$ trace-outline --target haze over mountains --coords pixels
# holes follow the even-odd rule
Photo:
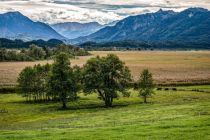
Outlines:
[[[97,22],[81,23],[75,22],[71,22],[59,23],[51,25],[52,28],[65,37],[69,39],[74,39],[80,37],[87,36],[105,27],[112,26],[113,26],[119,21],[114,21],[108,24],[102,25]]]
[[[88,42],[86,41],[102,42],[117,41],[124,40],[147,41],[174,41],[179,40],[187,41],[206,42],[210,43],[210,13],[208,10],[201,8],[190,8],[179,13],[172,11],[164,11],[160,10],[155,13],[150,13],[141,15],[133,16],[128,17],[118,22],[115,26],[111,27],[106,27],[90,35],[85,37],[81,37],[71,41],[77,43]]]
[[[45,40],[54,39],[58,39],[62,40],[66,38],[64,37],[51,28],[50,26],[44,23],[40,22],[35,22],[31,20],[27,17],[23,15],[19,12],[7,12],[9,13],[1,14],[0,15],[0,38],[14,39],[31,40],[36,40],[40,39]]]
[[[160,10],[154,13],[150,13],[134,16],[130,16],[120,21],[114,22],[109,25],[101,25],[96,22],[85,23],[85,24],[73,22],[60,23],[52,25],[50,25],[40,22],[35,22],[31,20],[27,17],[18,12],[9,12],[4,14],[0,14],[0,38],[16,39],[29,40],[36,40],[40,39],[44,40],[55,39],[64,40],[71,43],[82,43],[90,41],[95,42],[107,42],[128,40],[139,41],[150,41],[154,42],[173,41],[184,41],[202,43],[210,44],[210,11],[202,8],[190,8],[181,12],[167,11]]]
[[[66,38],[70,39],[74,39],[82,36],[86,36],[96,32],[97,31],[104,27],[104,26],[96,22],[84,23],[71,22],[68,22],[64,23],[60,23],[51,25],[51,27],[59,33],[66,37]]]

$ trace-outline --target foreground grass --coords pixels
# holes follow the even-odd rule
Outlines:
[[[96,95],[85,96],[81,94],[81,99],[77,102],[68,104],[69,109],[64,111],[59,109],[60,103],[47,103],[33,104],[25,103],[23,98],[17,95],[11,94],[0,94],[0,109],[5,108],[9,113],[0,113],[0,139],[4,140],[7,139],[18,139],[22,140],[27,139],[44,139],[48,140],[55,139],[91,139],[105,139],[121,139],[125,140],[130,139],[134,140],[139,139],[183,139],[181,140],[187,139],[206,140],[210,139],[210,93],[203,93],[188,91],[157,91],[155,95],[150,99],[148,104],[143,104],[141,99],[137,95],[137,91],[131,91],[132,93],[130,98],[120,98],[119,100],[115,100],[113,108],[104,108],[102,101],[98,100]],[[208,88],[208,86],[199,86],[198,88]]]

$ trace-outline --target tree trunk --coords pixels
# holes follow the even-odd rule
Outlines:
[[[67,107],[66,106],[66,102],[63,102],[63,104],[62,109],[66,109]]]
[[[107,97],[105,101],[105,106],[108,107],[112,107],[112,103],[113,101],[112,97]]]
[[[148,97],[144,96],[144,103],[147,103],[147,98]]]

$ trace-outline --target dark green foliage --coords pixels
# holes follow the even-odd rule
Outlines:
[[[116,55],[110,54],[106,57],[100,57],[98,56],[94,58],[91,58],[84,67],[84,91],[87,93],[98,92],[100,98],[104,101],[106,106],[108,107],[112,106],[113,99],[118,97],[117,91],[128,94],[125,92],[125,87],[127,86],[131,79],[131,75],[129,69],[125,65]]]
[[[135,41],[129,40],[125,40],[123,41],[117,41],[100,43],[90,42],[86,42],[79,45],[79,46],[88,50],[98,50],[109,51],[114,50],[112,51],[117,50],[132,50],[140,48],[139,50],[145,50],[150,48],[151,46],[151,45],[145,42]]]
[[[80,88],[79,89],[80,70],[78,67],[72,68],[71,68],[69,59],[68,55],[64,53],[61,53],[56,56],[54,64],[53,64],[51,73],[49,79],[48,83],[49,91],[50,94],[55,97],[59,97],[59,98],[63,105],[62,108],[64,109],[66,108],[66,104],[68,100],[75,100],[77,96],[77,92]]]
[[[32,100],[37,101],[48,99],[47,92],[47,82],[50,69],[50,65],[48,64],[47,64],[43,66],[39,65],[35,65],[34,67],[26,67],[20,74],[18,80],[18,87],[20,91],[19,91],[22,96],[26,97],[27,100],[30,101]]]
[[[28,56],[36,60],[44,59],[46,55],[45,50],[44,52],[43,48],[37,46],[33,44],[31,46],[30,44],[30,49],[28,51]]]
[[[152,73],[150,73],[148,69],[145,69],[141,74],[139,81],[138,80],[139,95],[143,97],[144,99],[144,103],[147,103],[147,98],[152,96],[153,92],[154,93],[153,89],[155,88],[154,81],[152,77]]]
[[[67,53],[69,57],[69,58],[73,58],[76,56],[80,56],[89,55],[89,53],[85,50],[71,45],[67,45],[63,44],[60,45],[55,48],[43,47],[43,48],[38,46],[34,44],[32,44],[29,49],[23,49],[19,50],[13,49],[9,50],[4,48],[0,48],[0,61],[30,61],[39,60],[50,59],[55,55],[60,53],[61,52]]]
[[[55,51],[54,49],[55,53],[57,53],[57,54],[61,52],[67,53],[70,58],[74,58],[76,56],[85,56],[90,54],[85,50],[81,48],[75,46],[62,44],[60,45],[56,48],[55,47]]]
[[[45,53],[44,59],[46,59],[50,58],[54,55],[53,50],[48,47],[43,47],[43,49]]]
[[[162,90],[162,88],[160,87],[158,87],[157,90]]]
[[[165,91],[169,90],[169,88],[165,88]]]
[[[77,66],[71,67],[70,66],[69,57],[68,55],[64,53],[59,53],[61,54],[56,55],[55,61],[53,65],[52,66],[48,64],[42,66],[40,65],[36,65],[33,67],[26,67],[20,74],[18,80],[18,85],[19,93],[24,97],[26,97],[27,101],[43,101],[48,100],[48,101],[52,100],[55,101],[60,100],[63,104],[63,108],[66,108],[66,102],[69,100],[75,100],[77,99],[77,95],[76,93],[82,88],[81,79],[82,79],[81,68]]]
[[[15,87],[0,87],[0,94],[6,94],[9,93],[7,94],[16,93],[17,92],[17,88]]]
[[[172,88],[173,91],[177,91],[177,88]]]
[[[53,48],[61,44],[63,44],[63,42],[59,40],[55,39],[51,39],[47,41],[41,40],[35,40],[27,42],[25,42],[21,40],[15,39],[17,40],[11,40],[3,38],[0,38],[0,48],[14,49],[14,48],[18,49],[23,48],[29,48],[31,44],[34,44],[41,47],[48,47]]]
[[[114,41],[97,43],[95,42],[86,42],[79,45],[81,47],[86,49],[87,50],[101,50],[105,51],[124,50],[135,50],[139,51],[144,50],[193,50],[209,50],[210,48],[210,43],[199,41],[201,42],[193,41],[182,41],[178,40],[160,41],[146,41],[128,40],[123,40],[121,41]]]

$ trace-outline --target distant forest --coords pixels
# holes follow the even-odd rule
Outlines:
[[[190,41],[181,41],[177,40],[167,41],[143,41],[127,40],[123,40],[121,41],[101,42],[102,43],[92,42],[87,42],[79,44],[78,44],[74,47],[79,47],[84,48],[84,49],[89,51],[94,50],[138,50],[187,50],[210,50],[210,43],[208,42],[196,40],[194,42]],[[0,38],[0,48],[13,49],[13,48],[17,49],[24,48],[30,48],[30,44],[31,46],[33,44],[43,48],[44,47],[54,48],[60,45],[60,44],[64,44],[64,42],[56,39],[52,39],[47,41],[41,40],[36,40],[25,42],[21,40],[11,40],[3,38]]]
[[[36,46],[43,47],[48,47],[52,48],[58,46],[59,44],[63,44],[63,42],[59,40],[55,39],[51,39],[47,41],[41,40],[36,40],[25,42],[21,40],[15,39],[17,40],[12,40],[4,38],[0,38],[0,48],[29,48],[31,44],[38,45]]]
[[[1,39],[0,46],[0,62],[9,61],[29,61],[42,60],[51,59],[57,54],[61,52],[67,53],[66,54],[70,57],[68,58],[73,58],[76,56],[82,56],[91,55],[86,50],[73,45],[69,45],[63,44],[64,43],[57,40],[53,40],[45,41],[40,40],[27,42],[24,42],[20,40],[13,40],[15,41],[5,39]]]
[[[105,42],[101,43],[91,42],[87,42],[77,45],[79,46],[86,49],[87,50],[140,50],[138,51],[143,50],[210,50],[210,43],[206,42],[199,42],[201,41],[195,42],[197,41],[193,42],[185,41],[187,42],[181,41],[157,41],[153,42],[147,41],[139,41],[129,40],[126,40],[122,41]]]

